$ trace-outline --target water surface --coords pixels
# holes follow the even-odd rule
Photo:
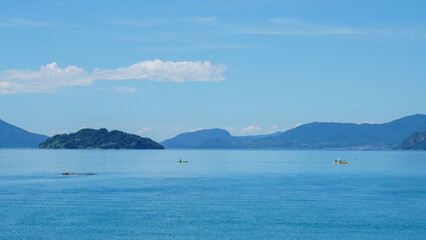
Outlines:
[[[0,239],[426,239],[426,152],[380,151],[264,151],[208,150],[4,150],[0,151]],[[338,156],[349,161],[348,165],[336,165],[331,162]],[[62,176],[62,172],[93,173],[97,175]],[[185,164],[176,162],[180,157],[189,161]]]

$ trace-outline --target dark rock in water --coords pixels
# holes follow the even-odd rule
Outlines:
[[[66,173],[62,173],[62,175],[79,175],[76,173],[64,172]]]
[[[88,173],[82,174],[76,173],[64,172],[66,173],[62,173],[62,175],[97,175],[93,173]]]

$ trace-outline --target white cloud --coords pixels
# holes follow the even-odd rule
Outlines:
[[[360,125],[363,124],[379,124],[379,123],[371,121],[364,121],[363,122],[359,122],[355,123]]]
[[[244,33],[260,35],[347,35],[360,34],[351,28],[325,25],[304,21],[300,19],[294,18],[274,18],[269,21],[274,24],[267,27],[255,28],[250,28],[244,31]]]
[[[137,90],[133,87],[115,87],[114,90],[122,92],[134,92]]]
[[[176,62],[156,60],[153,61],[141,61],[130,66],[114,69],[101,69],[97,68],[90,74],[82,68],[74,66],[68,66],[61,68],[55,63],[48,64],[45,66],[41,66],[40,70],[18,69],[7,70],[0,72],[0,94],[14,94],[36,92],[53,92],[65,87],[92,85],[95,80],[142,80],[183,82],[192,81],[200,81],[204,82],[211,81],[220,81],[225,79],[221,74],[227,67],[221,64],[213,65],[208,61],[203,62],[199,61],[188,61]],[[118,87],[114,90],[133,92],[136,90],[130,87]]]
[[[52,63],[45,66],[41,66],[40,70],[36,71],[26,69],[22,70],[18,69],[7,70],[0,72],[0,94],[12,94],[34,92],[51,92],[57,90],[58,88],[70,86],[82,86],[91,84],[93,80],[91,76],[84,69],[74,66],[67,66],[63,68],[58,67],[56,63]]]
[[[424,28],[410,28],[400,29],[396,28],[388,29],[383,29],[368,27],[369,28],[362,27],[344,26],[337,24],[325,24],[312,22],[297,18],[271,18],[266,23],[264,22],[257,25],[238,25],[222,24],[222,28],[237,34],[269,35],[305,36],[324,35],[336,35],[359,36],[370,36],[392,38],[401,38],[422,39],[426,38],[426,32]]]
[[[296,123],[294,126],[294,128],[296,128],[304,124],[302,123]]]
[[[256,133],[262,130],[263,129],[257,126],[251,125],[247,127],[246,127],[241,130],[241,134],[243,134],[243,135]]]
[[[224,129],[231,133],[231,135],[236,136],[252,135],[259,134],[262,130],[262,128],[254,125],[249,125],[251,126],[243,127],[244,128],[238,127],[228,127]]]
[[[278,128],[278,126],[276,125],[272,125],[270,129],[270,132],[276,132]]]
[[[108,22],[115,25],[123,26],[140,27],[148,26],[156,24],[166,23],[170,21],[169,20],[168,18],[160,18],[143,20],[137,19],[130,19],[126,18],[128,19],[114,19]]]
[[[148,132],[151,132],[153,130],[150,128],[144,128],[137,131],[138,136],[139,135],[142,135]]]
[[[105,88],[97,88],[100,90],[105,91],[109,91],[126,92],[136,92],[136,88],[132,87],[123,86],[121,87]]]
[[[238,135],[239,134],[239,130],[237,133],[237,129],[234,127],[226,127],[225,130],[227,131],[232,135]]]
[[[176,82],[199,81],[220,81],[225,79],[221,74],[226,68],[226,66],[221,64],[217,65],[213,65],[208,61],[203,62],[199,61],[193,62],[189,61],[177,62],[157,60],[151,61],[144,61],[136,63],[128,67],[124,67],[116,69],[100,69],[96,68],[93,73],[96,79],[115,80],[143,79],[155,81],[172,81]]]

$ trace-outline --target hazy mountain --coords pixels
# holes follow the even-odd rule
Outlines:
[[[94,148],[103,149],[164,149],[164,147],[149,138],[144,138],[134,134],[131,134],[116,130],[110,131],[104,128],[99,130],[91,129],[82,129],[75,133],[56,135],[53,137],[48,139],[39,145],[39,148],[66,149],[96,149]]]
[[[407,150],[426,150],[426,131],[422,132],[417,132],[415,133],[405,140],[404,141],[401,146],[400,149]]]
[[[264,139],[257,143],[256,147],[300,148],[351,148],[355,147],[368,148],[393,148],[399,146],[403,140],[415,132],[426,130],[426,115],[417,114],[382,124],[365,124],[343,123],[321,123],[317,122],[302,125],[298,127],[287,131],[277,137]]]
[[[274,136],[281,134],[280,132],[268,135],[239,136],[232,136],[228,131],[217,128],[212,129],[205,129],[192,132],[184,133],[180,134],[173,138],[161,142],[161,144],[167,148],[237,148],[238,143],[243,142],[248,142]]]
[[[36,148],[42,142],[48,138],[48,136],[32,133],[22,129],[0,120],[0,147],[5,148],[22,148],[20,147],[29,148]]]
[[[206,143],[210,141],[219,141],[228,142],[233,138],[228,131],[221,129],[216,128],[214,129],[208,129],[191,132],[185,133],[180,134],[173,138],[161,142],[161,144],[167,148],[198,148],[201,144]],[[209,146],[212,144],[208,144]]]
[[[320,149],[325,148],[358,148],[381,149],[394,148],[400,146],[402,141],[415,132],[426,130],[426,115],[419,114],[406,117],[388,123],[380,124],[327,123],[316,122],[302,125],[296,128],[287,131],[283,133],[277,133],[269,135],[237,137],[230,135],[227,131],[220,129],[203,130],[194,132],[181,134],[161,143],[167,148],[267,148],[306,149],[316,148]]]

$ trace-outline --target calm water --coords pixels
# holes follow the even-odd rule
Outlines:
[[[83,150],[0,150],[0,239],[262,239],[426,239],[426,152],[372,151],[223,151],[167,150],[163,151]],[[61,172],[95,173],[95,176],[62,176]],[[348,165],[335,165],[331,162],[338,156],[349,161]],[[182,164],[175,162],[181,156],[189,162]]]

